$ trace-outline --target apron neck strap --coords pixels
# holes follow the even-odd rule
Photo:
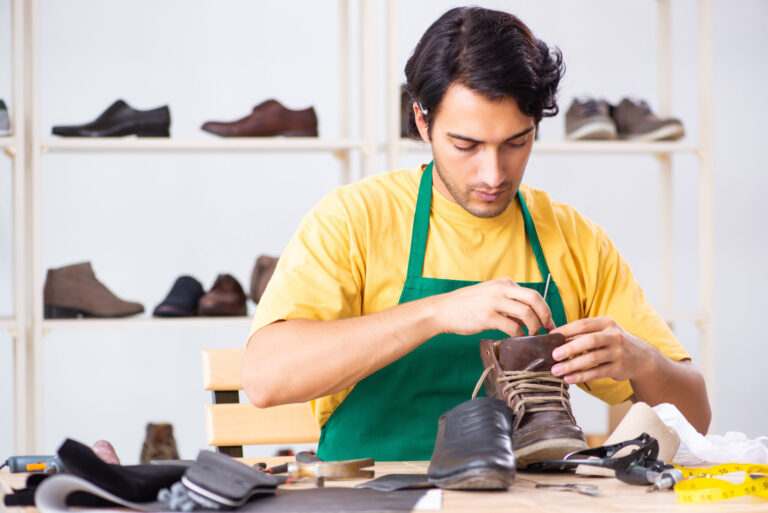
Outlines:
[[[428,235],[432,195],[432,179],[433,161],[423,171],[418,192],[414,218],[407,274],[407,278],[422,278],[427,239]],[[546,281],[549,271],[531,215],[523,198],[519,191],[515,194],[520,203],[526,233],[530,242],[542,279]]]

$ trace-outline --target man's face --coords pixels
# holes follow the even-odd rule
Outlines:
[[[457,203],[474,216],[485,218],[494,217],[504,212],[518,190],[532,149],[535,132],[534,119],[523,114],[512,96],[492,102],[464,86],[454,83],[447,89],[434,121],[430,139],[427,132],[427,126],[418,107],[414,106],[417,126],[423,139],[431,144],[434,161],[433,184],[444,197]]]

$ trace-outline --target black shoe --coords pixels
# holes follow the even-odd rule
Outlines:
[[[0,136],[10,136],[10,124],[8,110],[6,105],[4,101],[0,98]]]
[[[184,317],[195,316],[199,299],[205,294],[202,284],[194,278],[189,276],[181,276],[176,281],[167,296],[154,310],[153,315],[159,317]]]
[[[52,132],[55,135],[77,137],[111,137],[131,135],[136,135],[142,137],[169,137],[170,115],[167,105],[155,109],[144,111],[137,110],[131,107],[123,100],[117,100],[94,121],[82,125],[72,126],[54,126]]]
[[[511,411],[503,400],[485,397],[479,397],[460,404],[441,416],[439,420],[436,442],[428,470],[429,481],[440,488],[455,489],[506,489],[514,482],[516,466],[511,439]]]

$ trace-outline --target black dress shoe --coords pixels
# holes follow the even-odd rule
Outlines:
[[[516,469],[510,434],[512,413],[504,401],[495,398],[479,397],[460,404],[441,416],[439,420],[437,438],[428,470],[429,481],[440,488],[453,489],[506,489],[514,482]]]
[[[54,135],[77,137],[111,137],[131,135],[136,135],[142,137],[169,137],[170,114],[167,106],[145,111],[136,110],[122,100],[117,100],[94,121],[82,125],[72,126],[54,126],[52,131]]]
[[[189,276],[182,276],[177,279],[168,295],[154,310],[153,315],[159,317],[184,317],[195,316],[199,299],[205,294],[202,284],[194,278]]]

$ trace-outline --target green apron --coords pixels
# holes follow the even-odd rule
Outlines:
[[[372,457],[378,461],[429,460],[434,446],[438,418],[454,406],[469,399],[476,383],[484,370],[479,354],[479,340],[486,338],[500,339],[509,336],[499,331],[490,330],[473,335],[441,334],[426,341],[409,353],[360,381],[331,415],[322,429],[319,441],[318,456],[327,461]],[[432,195],[432,163],[423,171],[417,198],[406,281],[399,302],[403,303],[456,290],[477,283],[473,281],[451,280],[422,277],[424,258],[429,227]],[[518,193],[525,229],[542,276],[545,280],[550,274],[532,219],[522,196]],[[545,299],[551,310],[554,322],[559,326],[567,323],[562,301],[555,283],[551,280]],[[544,294],[545,282],[518,284]]]

